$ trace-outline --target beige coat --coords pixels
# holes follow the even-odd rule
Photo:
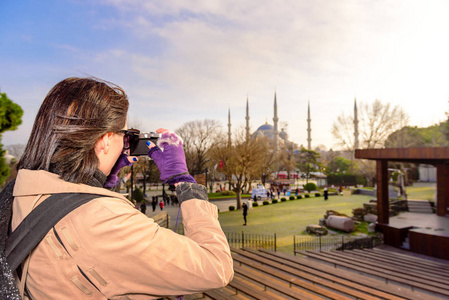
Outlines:
[[[182,203],[181,207],[185,232],[185,237],[170,230],[160,227],[151,219],[136,210],[126,198],[119,194],[103,189],[80,184],[69,183],[60,179],[54,174],[44,171],[20,170],[15,184],[12,226],[14,230],[25,216],[45,198],[54,193],[69,192],[94,193],[113,197],[103,197],[95,199],[67,215],[44,238],[31,254],[26,281],[27,288],[34,299],[153,299],[160,295],[182,295],[225,286],[233,278],[233,266],[229,246],[219,224],[216,206],[203,200],[193,199]]]

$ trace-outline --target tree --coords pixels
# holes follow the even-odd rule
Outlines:
[[[297,154],[297,166],[300,170],[301,172],[306,174],[306,184],[308,181],[310,172],[321,166],[320,161],[319,163],[320,154],[312,150],[308,150],[302,146],[301,147]]]
[[[20,106],[9,99],[5,93],[0,93],[0,140],[1,142],[2,133],[8,130],[14,130],[18,128],[22,121],[23,110]],[[4,183],[10,172],[9,166],[6,165],[4,157],[5,153],[3,146],[0,142],[0,186]]]
[[[232,145],[228,145],[224,138],[223,143],[217,143],[211,150],[211,159],[216,165],[223,161],[223,168],[222,172],[228,177],[232,190],[236,193],[237,209],[241,209],[241,195],[242,191],[250,179],[255,174],[262,174],[265,170],[267,161],[271,155],[270,151],[272,150],[269,146],[268,140],[264,137],[245,139],[246,134],[244,130],[240,130],[236,135],[235,133],[236,138]]]
[[[206,119],[202,121],[195,121],[187,122],[175,131],[183,140],[183,147],[186,157],[186,161],[189,172],[193,175],[204,173],[209,159],[209,152],[218,141],[223,141],[224,137],[222,136],[220,123],[215,120]]]
[[[280,165],[280,170],[287,171],[287,178],[290,178],[290,173],[295,170],[296,165],[295,150],[296,152],[295,145],[296,144],[289,142],[288,142],[280,147],[280,151],[278,155],[279,167]]]
[[[383,147],[385,142],[389,135],[407,125],[409,120],[408,116],[402,108],[398,106],[392,108],[389,103],[385,104],[376,99],[371,105],[365,103],[360,106],[358,118],[359,119],[358,130],[360,134],[359,141],[359,148],[376,148]],[[354,124],[354,116],[350,117],[342,113],[337,119],[332,128],[332,133],[340,146],[347,150],[354,151],[355,147]]]
[[[330,161],[328,163],[326,167],[326,174],[336,173],[343,172],[348,172],[352,173],[352,164],[351,160],[345,158],[340,156],[336,157]]]
[[[387,139],[385,143],[385,147],[390,148],[397,148],[420,147],[447,147],[449,144],[446,134],[446,129],[447,125],[444,121],[443,123],[437,124],[424,128],[420,128],[416,127],[406,126],[392,133]]]

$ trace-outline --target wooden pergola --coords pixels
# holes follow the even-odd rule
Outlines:
[[[448,194],[449,174],[449,147],[437,147],[433,148],[430,147],[426,148],[395,148],[373,149],[359,149],[355,150],[355,158],[361,159],[376,160],[377,201],[378,220],[378,224],[389,224],[389,205],[388,172],[388,161],[403,162],[421,164],[429,164],[435,166],[437,171],[436,193],[437,195],[436,212],[438,216],[446,216],[449,206]]]

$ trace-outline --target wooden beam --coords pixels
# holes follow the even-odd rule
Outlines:
[[[389,201],[388,178],[388,162],[385,160],[377,160],[376,165],[376,171],[377,193],[377,205],[378,219],[378,223],[383,224],[389,224]]]
[[[355,158],[379,160],[379,159],[404,161],[414,161],[417,163],[428,163],[449,160],[449,147],[426,147],[422,148],[394,148],[372,149],[355,149]]]

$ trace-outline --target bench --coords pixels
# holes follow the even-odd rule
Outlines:
[[[441,297],[437,297],[431,296],[426,293],[422,293],[418,291],[414,291],[387,284],[379,279],[371,277],[368,278],[359,274],[355,275],[353,271],[342,269],[338,269],[338,275],[335,275],[335,268],[326,264],[296,256],[292,256],[281,252],[275,252],[263,249],[259,249],[268,260],[277,261],[285,265],[302,270],[306,271],[311,274],[334,281],[335,282],[384,299],[423,299],[427,300],[434,299],[441,299]]]
[[[414,259],[407,260],[403,258],[392,257],[388,257],[379,253],[373,251],[369,251],[363,250],[355,249],[351,250],[351,254],[368,260],[373,261],[387,263],[393,266],[405,267],[404,265],[411,269],[420,271],[430,275],[434,274],[441,278],[441,276],[445,276],[449,277],[449,270],[432,266],[425,264],[425,260],[416,258]],[[347,251],[344,252],[347,253]]]
[[[230,288],[225,287],[223,288],[222,288],[211,290],[204,292],[203,291],[203,295],[215,300],[219,300],[236,299],[246,299],[246,297],[244,297],[237,293],[236,292],[235,290],[231,290]]]
[[[299,289],[295,287],[289,287],[289,285],[260,272],[239,266],[234,266],[234,270],[235,274],[238,274],[247,278],[264,286],[265,290],[268,288],[291,298],[295,299],[314,300],[323,299],[323,298],[305,291]]]
[[[394,266],[388,263],[383,263],[379,261],[364,259],[351,254],[353,251],[338,251],[326,252],[308,251],[306,252],[317,253],[324,256],[344,263],[348,263],[353,265],[372,270],[389,275],[392,275],[419,283],[432,285],[438,288],[447,289],[449,290],[447,286],[447,278],[442,278],[442,276],[434,275],[432,276],[418,270],[404,266]]]
[[[323,253],[315,253],[307,251],[306,252],[298,251],[299,254],[309,257],[330,263],[336,267],[338,266],[354,270],[360,272],[368,274],[381,278],[385,279],[386,282],[391,281],[396,282],[410,286],[413,288],[418,288],[422,290],[437,293],[449,297],[449,290],[447,290],[447,285],[445,286],[438,283],[434,283],[429,281],[420,280],[416,280],[413,276],[403,275],[399,276],[386,271],[381,268],[368,268],[345,261],[341,261],[337,259],[323,255]]]
[[[404,259],[408,261],[415,262],[419,261],[421,263],[425,265],[449,271],[449,262],[440,262],[435,260],[429,260],[423,259],[419,257],[405,254],[387,250],[379,248],[374,248],[369,250],[373,252],[374,253],[379,254],[383,256],[386,256],[391,258],[395,258]]]
[[[293,270],[279,264],[273,263],[266,264],[264,265],[246,257],[233,254],[234,263],[238,262],[241,266],[242,264],[269,275],[280,279],[288,284],[288,287],[297,286],[303,289],[308,290],[316,294],[324,296],[331,299],[350,299],[332,291],[332,289],[337,290],[343,293],[350,294],[358,297],[362,296],[366,297],[366,294],[358,293],[348,289],[341,288],[337,285],[327,281],[321,280],[322,285],[331,289],[331,290],[321,287],[321,285],[315,285],[301,279],[302,278],[313,282],[315,278],[313,276],[301,271]],[[378,298],[371,297],[373,300]],[[368,297],[367,299],[372,299]]]
[[[283,300],[286,298],[268,290],[266,290],[235,274],[233,280],[227,285],[237,290],[235,292],[248,295],[256,299],[279,300]]]
[[[299,265],[280,256],[288,256],[287,254],[279,253],[279,256],[270,255],[268,250],[260,250],[261,252],[249,249],[245,249],[245,251],[237,250],[239,254],[246,257],[250,261],[257,262],[283,271],[315,283],[317,287],[322,286],[353,297],[361,299],[377,299],[382,298],[395,300],[404,299],[402,291],[395,292],[394,290],[389,293],[376,289],[376,280],[360,280],[360,278],[355,278],[353,273],[346,275],[351,281],[341,277],[342,273],[349,273],[347,272],[340,272],[335,276],[335,269],[324,265],[324,269],[329,268],[327,271],[318,270],[306,265]],[[240,262],[242,259],[233,254],[234,262]],[[298,258],[290,256],[289,258],[298,259]],[[316,268],[318,264],[312,264]]]

